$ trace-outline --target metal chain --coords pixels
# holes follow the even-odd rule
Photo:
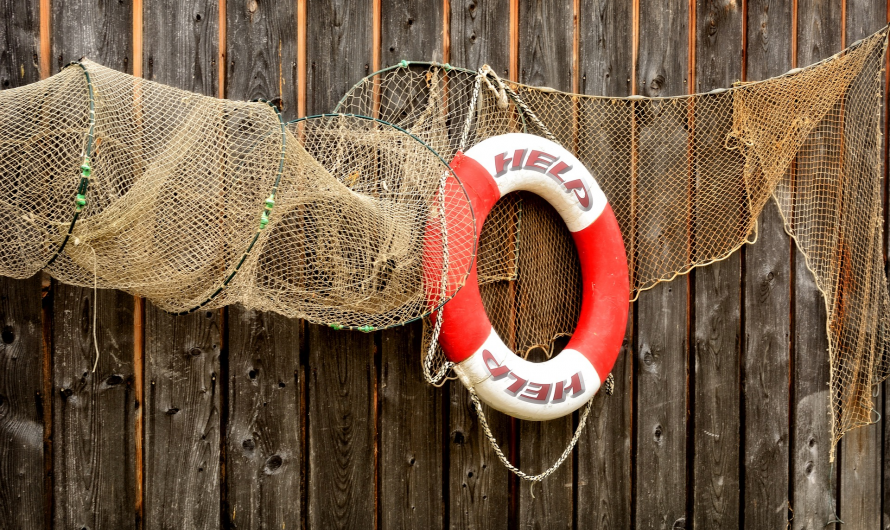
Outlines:
[[[503,465],[509,470],[520,478],[533,484],[541,481],[558,469],[571,453],[577,443],[586,424],[587,418],[591,409],[593,399],[589,400],[579,419],[579,423],[570,442],[556,462],[549,468],[543,472],[537,475],[529,475],[516,467],[509,461],[502,451],[490,429],[479,399],[474,389],[470,388],[469,391],[485,434],[492,448]]]

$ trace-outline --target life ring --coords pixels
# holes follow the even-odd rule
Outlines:
[[[547,362],[533,363],[519,357],[508,348],[493,328],[484,310],[477,279],[477,268],[474,262],[466,284],[441,310],[444,318],[438,340],[447,358],[455,364],[454,371],[466,387],[474,390],[482,401],[500,411],[520,419],[547,420],[566,415],[582,406],[594,395],[613,366],[625,335],[629,300],[628,272],[625,247],[615,215],[594,178],[572,154],[554,142],[534,135],[515,133],[490,138],[455,156],[451,166],[468,193],[476,218],[476,234],[480,234],[485,218],[500,197],[517,190],[534,192],[549,202],[560,215],[572,234],[580,261],[584,289],[580,315],[574,334],[563,351]]]

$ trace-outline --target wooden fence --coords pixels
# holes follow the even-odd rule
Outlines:
[[[820,529],[837,516],[851,529],[890,528],[883,501],[890,491],[890,466],[884,462],[886,420],[845,436],[835,467],[830,466],[825,307],[802,258],[784,231],[772,203],[762,217],[760,240],[729,259],[644,293],[633,307],[624,351],[615,369],[616,394],[597,397],[591,422],[571,460],[533,492],[510,475],[492,455],[461,384],[432,388],[421,380],[418,325],[370,334],[342,332],[237,307],[176,318],[121,292],[73,288],[42,277],[0,283],[0,529],[84,529],[541,527],[546,528],[785,528]],[[562,0],[451,0],[402,2],[391,0],[0,0],[0,80],[4,89],[36,81],[82,55],[110,67],[197,92],[236,99],[281,97],[286,117],[330,111],[341,95],[362,76],[404,58],[434,60],[475,68],[486,62],[506,78],[590,94],[658,96],[710,90],[741,80],[763,79],[826,57],[887,23],[887,0]],[[514,460],[533,472],[554,461],[570,438],[577,417],[537,424],[497,416],[493,426]],[[94,374],[91,315],[98,310],[99,367]],[[878,412],[890,411],[882,393]]]

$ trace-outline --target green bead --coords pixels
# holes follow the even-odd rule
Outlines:
[[[268,224],[269,222],[269,218],[267,214],[263,212],[260,222],[260,229],[264,229]]]
[[[408,66],[408,61],[406,60],[402,60],[399,62],[399,66],[404,68]]]
[[[330,324],[330,327],[333,329],[338,331],[342,329],[342,326],[338,324]]]
[[[84,195],[82,194],[77,194],[75,199],[76,211],[81,212],[84,207],[86,204],[86,199]]]
[[[85,177],[89,177],[91,174],[91,168],[88,164],[84,164],[80,166],[81,172],[81,174]]]
[[[358,328],[358,330],[366,333],[374,331],[375,328],[369,325],[365,325]]]
[[[275,203],[274,198],[271,196],[265,200],[265,206],[268,210],[273,208]]]
[[[443,66],[446,71],[446,72],[451,70],[452,68],[452,67],[449,63],[445,63]]]

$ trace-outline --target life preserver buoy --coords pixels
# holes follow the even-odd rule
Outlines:
[[[477,270],[474,262],[466,285],[441,309],[444,318],[438,340],[447,358],[456,364],[454,370],[465,386],[475,391],[481,400],[498,410],[520,419],[547,420],[568,414],[585,404],[596,392],[615,362],[625,334],[629,300],[628,270],[624,244],[614,213],[594,178],[572,154],[554,142],[530,134],[515,133],[490,138],[455,156],[451,166],[467,191],[476,217],[476,234],[480,234],[485,218],[500,197],[517,190],[534,192],[549,202],[561,216],[572,234],[580,260],[584,292],[579,320],[572,338],[562,352],[546,362],[534,363],[519,357],[509,349],[495,331],[485,313],[477,280]]]

